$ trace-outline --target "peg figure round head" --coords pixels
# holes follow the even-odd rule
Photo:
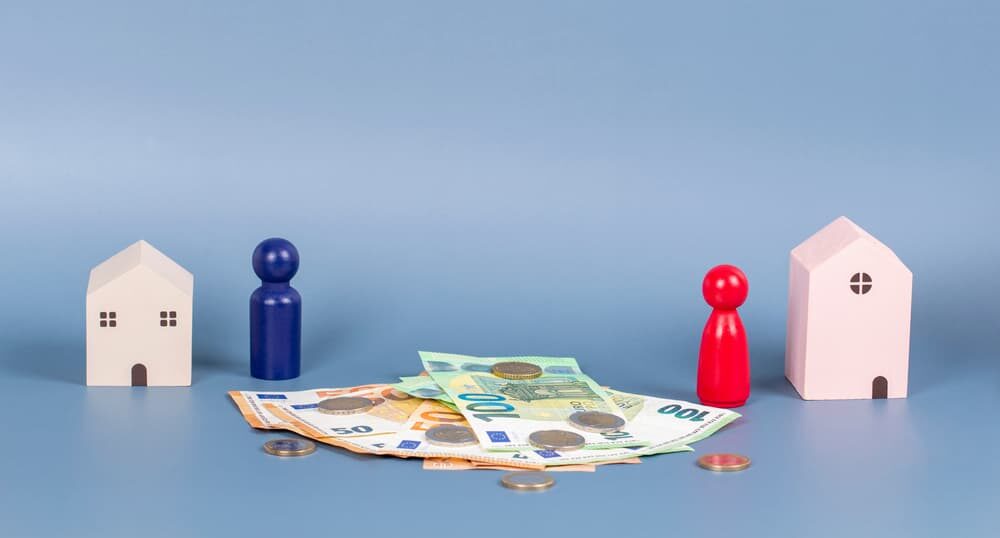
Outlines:
[[[262,281],[273,283],[288,282],[297,272],[299,265],[299,253],[293,244],[287,240],[280,238],[269,238],[261,242],[256,248],[252,256],[252,264],[254,271]]]
[[[749,287],[747,276],[738,268],[731,265],[720,265],[711,269],[706,275],[703,282],[703,295],[707,303],[714,308],[723,309],[736,309],[744,303],[748,295]]]

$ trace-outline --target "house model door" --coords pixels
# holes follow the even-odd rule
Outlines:
[[[146,366],[140,363],[136,363],[131,370],[131,386],[147,386],[147,371]]]

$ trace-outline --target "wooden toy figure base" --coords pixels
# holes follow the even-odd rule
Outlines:
[[[735,402],[721,402],[701,400],[701,403],[708,406],[727,409],[730,408],[736,408],[744,406],[746,402],[746,400]]]

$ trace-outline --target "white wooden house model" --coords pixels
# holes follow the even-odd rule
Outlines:
[[[94,268],[90,274],[86,303],[87,385],[110,386],[187,386],[191,384],[193,275],[145,241],[138,241]]]
[[[912,273],[887,246],[845,217],[841,217],[802,243],[791,252],[785,375],[803,398],[809,400],[880,398],[898,398],[907,396],[912,286]]]

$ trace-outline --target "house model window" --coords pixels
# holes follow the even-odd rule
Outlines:
[[[167,327],[168,325],[171,327],[177,327],[177,311],[160,311],[160,327]]]
[[[111,327],[113,328],[117,326],[116,312],[112,311],[108,312],[107,311],[103,311],[99,313],[100,320],[99,327]]]
[[[855,273],[851,278],[851,283],[850,287],[853,293],[860,295],[868,294],[872,288],[872,277],[866,273]]]

